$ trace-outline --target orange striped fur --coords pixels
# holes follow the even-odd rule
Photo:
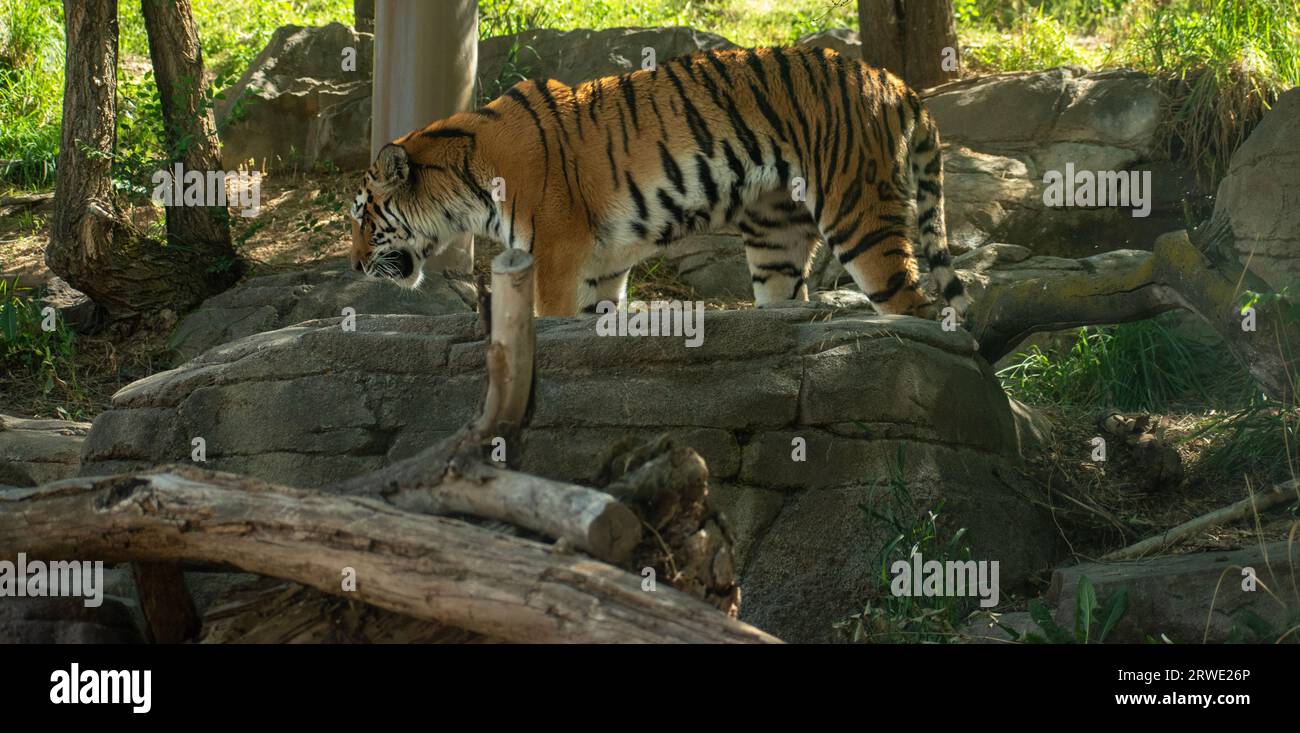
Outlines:
[[[824,240],[880,312],[933,316],[933,310],[920,290],[914,244],[918,243],[943,298],[962,314],[968,302],[951,267],[944,229],[941,156],[938,130],[916,93],[895,76],[829,50],[786,48],[705,52],[660,63],[654,70],[592,80],[572,88],[555,81],[523,81],[479,110],[458,114],[400,138],[380,151],[354,204],[352,262],[357,269],[418,287],[422,262],[464,232],[530,251],[536,259],[536,306],[540,315],[571,315],[602,300],[622,300],[630,268],[690,233],[735,226],[743,235],[757,303],[807,298],[806,280],[815,249]],[[801,201],[794,195],[801,179],[807,194]]]

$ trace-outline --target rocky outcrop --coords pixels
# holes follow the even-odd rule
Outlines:
[[[855,59],[862,59],[861,42],[857,31],[849,29],[829,29],[802,36],[796,41],[796,45],[807,46],[818,48],[827,48]]]
[[[252,278],[206,301],[183,320],[172,333],[169,348],[175,363],[187,360],[217,345],[261,332],[274,330],[312,319],[341,316],[344,308],[351,307],[358,314],[401,313],[423,315],[437,315],[470,310],[468,304],[443,277],[428,277],[420,291],[404,290],[387,281],[363,277],[351,271],[342,263],[331,263],[314,268]]]
[[[1183,226],[1180,202],[1192,183],[1189,174],[1166,160],[1159,147],[1159,130],[1163,113],[1163,96],[1155,81],[1141,72],[1122,70],[1087,73],[1079,69],[1064,67],[1046,71],[1001,74],[956,82],[931,89],[924,101],[938,122],[946,146],[945,171],[948,228],[957,252],[993,241],[1011,242],[1031,247],[1038,254],[1079,257],[1119,248],[1148,248],[1156,235]],[[1152,187],[1149,216],[1132,217],[1133,207],[1052,207],[1044,204],[1044,175],[1053,170],[1065,175],[1067,164],[1075,171],[1150,171]]]
[[[222,166],[229,171],[251,163],[252,169],[306,166],[326,162],[345,168],[363,168],[369,164],[370,111],[369,102],[373,55],[373,37],[336,22],[322,27],[283,26],[275,31],[270,41],[237,82],[218,101],[215,113],[222,145]],[[345,53],[354,54],[355,69],[344,67]]]
[[[82,444],[91,426],[89,423],[51,419],[30,419],[0,414],[0,486],[32,486],[77,475]]]
[[[1275,290],[1300,284],[1300,87],[1282,94],[1250,136],[1232,156],[1227,175],[1219,185],[1214,218],[1228,221],[1230,225],[1239,259]]]
[[[653,50],[655,62],[662,62],[674,57],[706,50],[730,48],[735,44],[720,36],[680,26],[650,28],[615,28],[599,30],[579,29],[568,31],[545,29],[527,31],[517,35],[488,38],[479,43],[478,69],[480,85],[489,97],[503,92],[517,81],[534,77],[553,78],[571,86],[595,78],[640,70],[647,59],[647,50]]]
[[[969,530],[975,555],[1001,560],[1003,585],[1010,588],[1050,562],[1057,544],[1050,520],[1021,495],[1014,468],[1020,461],[1017,419],[988,367],[974,357],[970,336],[915,319],[875,316],[811,307],[706,312],[702,346],[688,349],[679,337],[598,337],[595,317],[537,321],[537,380],[531,426],[508,455],[523,471],[593,485],[613,444],[670,433],[706,458],[714,485],[710,492],[737,540],[746,619],[786,639],[828,640],[832,622],[854,611],[876,590],[874,551],[888,539],[857,507],[872,504],[900,459],[919,510],[943,498],[947,520]],[[98,418],[83,453],[83,476],[191,460],[195,438],[203,438],[207,466],[307,488],[365,472],[411,454],[467,422],[482,395],[484,353],[474,314],[439,316],[360,315],[354,333],[341,330],[339,319],[320,320],[253,336],[214,348],[183,366],[136,382],[115,395],[112,409]]]
[[[233,169],[252,160],[254,169],[265,163],[274,168],[328,164],[350,171],[369,165],[373,36],[336,23],[320,27],[285,26],[279,29],[244,74],[226,93],[215,109],[223,146],[223,167]],[[521,79],[537,77],[554,78],[572,84],[592,78],[641,69],[645,49],[652,49],[659,62],[685,53],[733,45],[719,36],[683,27],[559,31],[543,29],[481,41],[478,56],[478,77],[482,95],[493,98]],[[344,53],[355,54],[355,68],[344,68]]]
[[[99,644],[140,643],[142,638],[131,611],[127,605],[115,599],[103,599],[102,606],[86,607],[82,597],[40,597],[6,598],[0,605],[0,644]]]
[[[1258,544],[1245,549],[1153,557],[1137,561],[1117,563],[1089,563],[1055,570],[1046,601],[1059,627],[1073,629],[1079,578],[1086,575],[1102,602],[1121,589],[1128,590],[1128,609],[1108,639],[1117,642],[1139,643],[1164,636],[1174,643],[1189,643],[1237,641],[1276,642],[1292,625],[1297,612],[1292,591],[1299,581],[1294,548],[1288,548],[1286,541],[1275,541],[1262,548]],[[1282,592],[1271,595],[1261,584],[1247,584],[1242,568],[1251,568],[1258,579]]]

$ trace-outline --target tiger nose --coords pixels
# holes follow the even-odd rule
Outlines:
[[[349,258],[352,269],[362,273],[365,259],[365,255],[360,255],[354,251],[349,251]]]

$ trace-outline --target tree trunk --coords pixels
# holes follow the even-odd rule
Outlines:
[[[116,72],[118,48],[117,0],[65,0],[66,66],[61,137],[50,240],[45,259],[51,270],[104,308],[110,320],[129,320],[167,309],[182,313],[230,284],[232,272],[210,273],[212,262],[200,260],[180,247],[166,247],[143,236],[120,217],[113,197],[111,158],[116,146]]]
[[[952,0],[859,0],[858,7],[863,60],[868,64],[888,70],[897,75],[914,88],[920,90],[957,78],[960,61]]]
[[[371,33],[374,31],[375,7],[375,0],[354,0],[354,27],[356,31]]]
[[[181,162],[185,171],[215,171],[221,168],[219,145],[212,109],[205,101],[206,81],[197,29],[189,0],[143,0],[142,4],[154,74],[159,93],[164,124],[165,143],[171,162]],[[166,208],[168,246],[187,248],[193,253],[195,261],[220,272],[213,286],[224,280],[221,290],[237,281],[243,269],[231,244],[228,210],[225,206],[206,207],[173,205]]]
[[[372,160],[386,143],[454,113],[474,108],[477,67],[478,19],[476,0],[440,0],[436,2],[402,2],[398,0],[375,0],[375,26],[371,154]],[[427,261],[423,268],[432,277],[444,272],[462,296],[472,303],[473,237],[467,236],[450,244],[442,254]],[[410,69],[423,69],[423,73],[414,76]]]

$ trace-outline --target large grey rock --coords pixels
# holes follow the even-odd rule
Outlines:
[[[519,446],[508,446],[508,457],[524,470],[559,479],[595,484],[610,446],[623,439],[647,439],[666,431],[701,452],[710,466],[716,503],[738,540],[747,619],[790,640],[829,640],[832,622],[856,610],[877,588],[871,558],[888,533],[867,520],[856,506],[875,502],[902,445],[906,452],[906,472],[919,508],[943,499],[952,525],[969,527],[976,556],[1001,559],[1004,587],[1012,587],[1053,561],[1057,540],[1049,518],[1018,494],[1019,426],[1002,391],[964,332],[946,333],[937,324],[912,318],[881,317],[805,304],[795,307],[705,313],[703,345],[687,349],[680,338],[597,337],[594,317],[537,320],[537,380],[532,421]],[[208,467],[309,488],[368,471],[414,453],[470,420],[483,391],[484,350],[474,313],[447,316],[359,315],[354,333],[341,330],[338,318],[313,321],[220,345],[176,369],[154,375],[122,389],[96,422],[84,450],[82,474],[98,474],[190,459],[192,438],[205,438]],[[806,445],[806,462],[792,460],[797,438]]]
[[[330,263],[319,267],[253,278],[209,299],[179,323],[171,336],[169,348],[176,362],[187,360],[216,345],[261,332],[273,330],[308,320],[342,315],[342,308],[351,307],[358,314],[399,313],[430,315],[468,311],[469,307],[443,277],[427,277],[420,291],[404,290],[387,281],[359,276],[340,263]]]
[[[283,26],[274,33],[271,40],[215,109],[223,146],[223,165],[231,170],[252,160],[254,167],[329,164],[348,171],[369,165],[373,36],[337,23],[319,27]],[[482,40],[478,53],[478,77],[483,93],[495,97],[520,80],[533,77],[554,78],[570,84],[641,68],[644,50],[653,48],[658,61],[702,50],[733,46],[725,38],[683,27],[556,31],[544,29]],[[344,49],[356,50],[356,70],[342,70]]]
[[[1241,640],[1274,641],[1285,632],[1297,611],[1291,590],[1300,579],[1294,553],[1286,541],[1275,541],[1262,548],[1258,544],[1242,550],[1209,552],[1155,557],[1123,563],[1089,563],[1055,570],[1046,599],[1048,606],[1054,609],[1054,621],[1064,628],[1073,629],[1079,578],[1087,575],[1102,602],[1123,587],[1129,592],[1128,610],[1107,640],[1118,642],[1142,642],[1148,637],[1159,639],[1162,634],[1176,643],[1224,642],[1236,632]],[[1289,606],[1280,605],[1261,585],[1249,590],[1244,589],[1242,568],[1253,568],[1260,581],[1281,591],[1282,599],[1291,598]],[[1256,639],[1247,624],[1248,612],[1256,615],[1276,632],[1273,638]]]
[[[237,82],[225,92],[225,98],[217,103],[215,113],[222,145],[223,167],[231,171],[252,161],[249,168],[307,166],[326,161],[342,167],[363,167],[368,164],[369,130],[369,94],[373,55],[373,36],[337,23],[319,27],[284,26],[276,30],[268,43]],[[355,50],[355,70],[343,70],[345,49]],[[352,105],[347,112],[329,111],[333,105]],[[355,114],[358,103],[366,110],[363,115]]]
[[[90,608],[85,606],[83,597],[58,597],[12,598],[6,597],[0,604],[0,644],[28,643],[41,644],[89,643],[93,644],[136,643],[143,641],[129,607],[114,599],[104,598],[101,606]]]
[[[30,419],[0,414],[0,485],[26,487],[77,475],[82,444],[91,427],[90,423],[50,419]]]
[[[797,45],[808,46],[818,48],[828,48],[837,52],[855,59],[861,59],[861,42],[857,31],[850,29],[831,29],[801,36],[796,42]]]
[[[517,35],[495,37],[483,40],[478,48],[478,70],[480,83],[485,89],[499,93],[521,79],[540,77],[555,79],[569,85],[604,76],[622,74],[641,69],[648,49],[653,49],[655,61],[662,62],[674,57],[706,50],[730,48],[735,45],[721,36],[680,26],[651,28],[614,28],[599,30],[580,29],[565,31],[546,29],[526,31]]]
[[[1227,175],[1220,183],[1215,210],[1215,218],[1225,218],[1230,224],[1241,262],[1249,262],[1251,270],[1275,289],[1300,284],[1300,88],[1295,88],[1281,95],[1249,137],[1232,156]]]
[[[1118,248],[1148,248],[1157,234],[1183,227],[1181,202],[1193,184],[1186,170],[1167,161],[1159,146],[1159,129],[1162,122],[1162,95],[1155,81],[1141,72],[1122,70],[1088,73],[1064,66],[1047,71],[1001,74],[956,82],[938,87],[924,101],[938,122],[945,145],[946,220],[955,252],[996,241],[1024,244],[1039,254],[1079,257]],[[1128,207],[1049,207],[1044,204],[1044,176],[1049,170],[1064,173],[1068,163],[1077,171],[1150,171],[1153,190],[1151,212],[1147,217],[1133,217]]]

